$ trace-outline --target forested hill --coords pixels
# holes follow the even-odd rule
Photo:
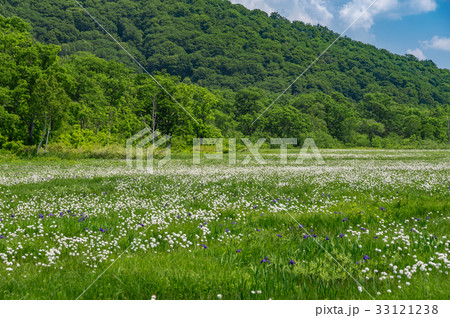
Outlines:
[[[250,10],[223,0],[159,0],[80,1],[158,80],[184,108],[179,107],[164,90],[138,68],[125,53],[92,20],[73,0],[0,0],[0,132],[0,148],[15,150],[53,146],[79,148],[115,144],[123,146],[127,138],[155,121],[157,131],[173,136],[171,146],[188,149],[194,137],[278,137],[299,138],[299,145],[305,137],[313,137],[318,147],[449,147],[448,119],[450,112],[450,70],[438,69],[432,61],[418,61],[413,55],[401,56],[343,37],[253,125],[255,120],[277,97],[339,35],[324,27],[307,25],[301,22],[290,22],[276,13],[269,16],[261,10]]]
[[[149,71],[165,71],[209,88],[229,88],[235,91],[250,86],[255,86],[274,93],[283,91],[338,35],[325,27],[308,25],[301,22],[291,22],[275,13],[268,16],[264,11],[252,10],[220,0],[146,0],[92,1],[80,0],[81,4],[97,18],[112,34],[116,35]],[[432,61],[418,61],[413,55],[399,56],[347,38],[339,40],[303,78],[294,85],[289,93],[296,94],[320,91],[327,94],[338,92],[355,101],[361,100],[365,93],[386,93],[399,103],[424,108],[430,108],[450,103],[450,71],[437,68]],[[0,14],[7,16],[16,15],[31,23],[33,37],[41,42],[62,45],[61,55],[70,55],[79,51],[89,51],[99,57],[114,60],[132,65],[131,61],[77,5],[73,0],[2,0],[0,4]]]

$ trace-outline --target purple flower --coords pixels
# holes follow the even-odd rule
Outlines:
[[[100,230],[103,234],[106,230],[102,228],[101,229],[100,227]]]
[[[13,214],[10,216],[13,218],[16,216]]]
[[[234,220],[232,223],[233,224],[237,224]]]
[[[207,246],[205,244],[201,244],[201,246],[205,249],[207,249]]]
[[[345,237],[345,234],[342,233],[338,236],[341,238]]]
[[[386,211],[386,210],[382,205],[380,208],[381,211]]]
[[[230,231],[227,229],[225,229],[225,232],[228,233]]]
[[[291,265],[297,264],[296,263],[292,258],[289,262],[290,266]]]
[[[303,225],[299,224],[299,229],[302,229],[303,227]]]
[[[64,216],[64,212],[60,212],[59,216],[60,214],[60,216]]]
[[[279,234],[275,235],[280,238],[283,236]]]
[[[254,230],[259,232],[261,231],[257,228]]]
[[[368,255],[365,255],[363,259],[365,260],[369,260],[370,259]]]
[[[329,240],[329,237],[327,236],[326,235],[325,240]]]
[[[313,234],[314,239],[316,237],[318,236],[315,234]]]
[[[41,213],[40,212],[39,218],[42,219],[44,218],[44,215]]]
[[[262,260],[261,259],[260,263],[266,263],[266,262],[270,264],[271,264],[270,261],[269,261],[267,256]]]
[[[144,224],[143,223],[139,223],[140,226],[141,224],[141,227],[144,227]]]
[[[0,239],[4,239],[6,237],[3,235],[4,234],[0,235]]]
[[[365,231],[367,230],[363,227],[361,227],[362,232],[363,231]]]
[[[346,218],[344,218],[343,221],[344,222],[348,221],[348,219]]]
[[[235,252],[238,253],[239,253],[243,250],[239,249]]]
[[[253,208],[253,209],[257,209],[258,207],[258,205],[254,205]]]
[[[308,235],[305,234],[303,238],[306,239],[308,238]]]
[[[377,239],[378,237],[379,236],[375,236],[374,239]]]

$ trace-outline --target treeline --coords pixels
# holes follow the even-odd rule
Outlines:
[[[118,144],[124,145],[126,139],[145,127],[152,127],[154,121],[158,131],[173,136],[173,147],[185,148],[191,145],[193,137],[286,137],[302,139],[312,136],[320,147],[364,146],[383,147],[412,147],[427,144],[433,146],[447,141],[447,122],[448,106],[438,104],[428,108],[398,103],[393,97],[381,92],[364,94],[360,100],[356,101],[339,92],[324,93],[320,91],[301,94],[286,94],[257,121],[252,123],[278,95],[258,87],[240,89],[235,92],[229,89],[208,89],[193,84],[189,79],[158,72],[154,76],[161,86],[151,78],[121,63],[100,58],[90,53],[79,53],[68,56],[60,55],[62,47],[51,44],[43,44],[33,40],[29,26],[19,18],[5,18],[0,16],[0,110],[0,148],[19,150],[24,146],[46,149],[49,143],[65,145],[72,147]]]

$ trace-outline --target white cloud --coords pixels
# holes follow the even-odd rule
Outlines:
[[[382,13],[390,12],[398,6],[398,0],[379,0],[374,3],[373,4],[373,0],[352,0],[344,5],[339,12],[340,18],[346,22],[349,26],[353,22],[352,28],[355,29],[362,28],[366,30],[370,29],[374,23],[374,17]]]
[[[239,3],[250,9],[259,9],[269,13],[278,12],[292,21],[295,20],[299,20],[303,22],[313,24],[330,25],[334,15],[329,11],[327,0],[231,0],[232,3]]]
[[[425,60],[426,58],[424,54],[421,49],[417,48],[413,50],[409,49],[408,49],[406,53],[409,54],[414,55],[417,59],[421,60]]]
[[[315,25],[320,24],[331,28],[336,31],[343,30],[361,16],[352,26],[352,30],[356,32],[368,33],[368,32],[378,18],[401,19],[403,16],[433,11],[437,8],[436,0],[377,0],[375,3],[374,0],[230,0],[234,3],[240,3],[250,9],[260,9],[268,13],[277,12],[291,20],[298,20]],[[372,5],[363,15],[362,13],[372,4]]]
[[[437,6],[437,4],[435,0],[410,0],[409,3],[410,8],[416,11],[417,12],[428,12],[436,10]]]
[[[438,50],[450,51],[450,38],[435,36],[430,40],[424,41],[421,42],[425,48],[430,48]]]
[[[272,8],[269,4],[266,3],[269,1],[261,0],[230,0],[232,3],[237,4],[241,4],[245,6],[247,8],[252,10],[255,9],[259,9],[268,13],[276,12],[277,10]],[[279,2],[277,1],[270,1],[273,2]]]
[[[287,17],[291,20],[299,20],[303,22],[313,24],[330,25],[333,18],[333,14],[328,10],[326,1],[322,0],[295,0],[293,10],[289,10],[289,13]]]

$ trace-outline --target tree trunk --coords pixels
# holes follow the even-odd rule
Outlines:
[[[39,144],[37,150],[37,154],[39,154],[40,149],[42,145],[46,132],[47,126],[47,114],[45,114],[45,121],[43,133]]]
[[[44,154],[48,153],[47,152],[47,149],[49,137],[51,124],[51,122],[50,120],[47,130],[47,134],[45,147]]]
[[[153,99],[153,103],[152,101],[153,106],[152,113],[152,132],[153,146],[155,141],[156,125],[156,110],[157,104],[156,102],[157,96],[156,94],[154,98]]]
[[[28,135],[30,144],[32,144],[33,138],[35,127],[35,122],[34,117],[35,119],[34,115],[33,118],[32,118],[30,123],[28,125]]]

